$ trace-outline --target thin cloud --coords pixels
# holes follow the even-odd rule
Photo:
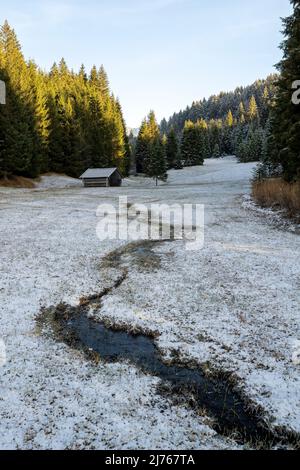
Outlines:
[[[127,0],[126,3],[118,0],[104,0],[100,2],[93,2],[89,5],[77,2],[76,0],[54,1],[50,0],[41,2],[34,0],[27,3],[25,12],[19,14],[18,10],[10,8],[8,14],[15,26],[20,30],[29,29],[43,23],[44,27],[51,27],[69,23],[76,20],[93,21],[99,17],[117,21],[126,15],[130,19],[139,15],[154,13],[170,7],[190,2],[192,0]]]
[[[174,5],[179,4],[187,3],[189,0],[143,0],[145,1],[133,2],[135,3],[131,6],[120,7],[119,9],[120,11],[132,14],[133,13],[138,13],[153,12],[167,8]]]
[[[65,22],[72,18],[74,13],[74,7],[71,3],[55,2],[40,2],[38,16],[44,18],[48,23],[55,24],[60,24]]]
[[[230,25],[229,29],[233,36],[244,36],[248,34],[250,33],[248,32],[263,31],[265,34],[266,28],[267,28],[271,27],[273,30],[276,25],[274,25],[274,19],[264,19],[252,22],[247,22],[238,24]]]

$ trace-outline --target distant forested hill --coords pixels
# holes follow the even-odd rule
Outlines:
[[[161,133],[174,139],[174,133],[180,144],[182,160],[182,164],[187,165],[200,164],[204,158],[235,154],[242,162],[263,160],[269,134],[271,110],[274,103],[278,75],[271,75],[264,80],[258,80],[250,86],[237,88],[231,92],[222,92],[207,99],[195,102],[184,110],[174,114],[167,122],[164,118],[160,126]]]
[[[207,121],[214,120],[225,120],[230,110],[234,118],[238,121],[242,114],[245,114],[249,106],[251,98],[254,97],[255,99],[262,126],[265,125],[269,116],[270,106],[274,98],[275,92],[275,83],[279,76],[273,74],[262,80],[255,81],[252,85],[244,87],[237,87],[234,91],[228,92],[222,92],[217,95],[213,95],[209,98],[194,102],[184,110],[174,114],[169,120],[163,119],[160,126],[162,133],[168,133],[172,126],[178,135],[182,132],[186,121],[191,121],[195,123],[198,120],[203,119]]]

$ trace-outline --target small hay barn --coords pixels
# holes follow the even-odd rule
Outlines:
[[[89,169],[79,178],[82,180],[85,187],[117,187],[122,185],[122,177],[120,173],[117,168],[100,168],[96,169]]]

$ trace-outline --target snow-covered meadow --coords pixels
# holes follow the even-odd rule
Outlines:
[[[83,188],[77,181],[45,176],[37,189],[23,190],[0,188],[0,240],[1,252],[0,283],[0,340],[4,341],[6,349],[6,362],[0,369],[0,448],[44,449],[85,448],[110,449],[213,449],[236,448],[236,443],[216,434],[209,426],[209,420],[181,404],[175,404],[156,392],[158,379],[144,374],[128,363],[105,364],[100,361],[98,365],[88,362],[82,354],[40,333],[34,320],[41,307],[55,305],[62,301],[76,305],[80,297],[100,292],[103,287],[111,285],[115,272],[101,267],[101,259],[125,242],[113,241],[99,242],[96,233],[98,205],[105,202],[117,205],[119,196],[127,196],[129,203],[205,203],[205,244],[203,250],[189,252],[182,241],[161,244],[155,248],[161,257],[161,268],[150,271],[129,263],[128,277],[122,285],[105,298],[97,317],[114,323],[159,332],[156,344],[165,358],[175,354],[184,362],[192,361],[211,369],[233,373],[244,395],[263,408],[267,422],[300,432],[300,367],[297,358],[300,336],[300,239],[297,234],[283,230],[243,205],[243,196],[249,193],[253,164],[237,164],[234,158],[206,161],[205,166],[171,172],[167,183],[155,188],[153,181],[139,178],[126,179],[122,188]]]

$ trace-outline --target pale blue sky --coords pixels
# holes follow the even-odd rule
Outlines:
[[[108,73],[113,92],[119,96],[128,126],[137,127],[150,109],[154,109],[159,119],[169,116],[193,101],[212,94],[233,89],[237,86],[251,84],[256,78],[263,78],[274,71],[273,65],[282,57],[278,47],[282,38],[280,17],[289,15],[291,11],[289,0],[87,0],[0,0],[0,21],[7,19],[15,29],[23,47],[26,58],[33,58],[43,68],[49,69],[53,62],[64,56],[69,66],[78,69],[82,62],[89,68],[94,64],[99,65],[103,63]]]

